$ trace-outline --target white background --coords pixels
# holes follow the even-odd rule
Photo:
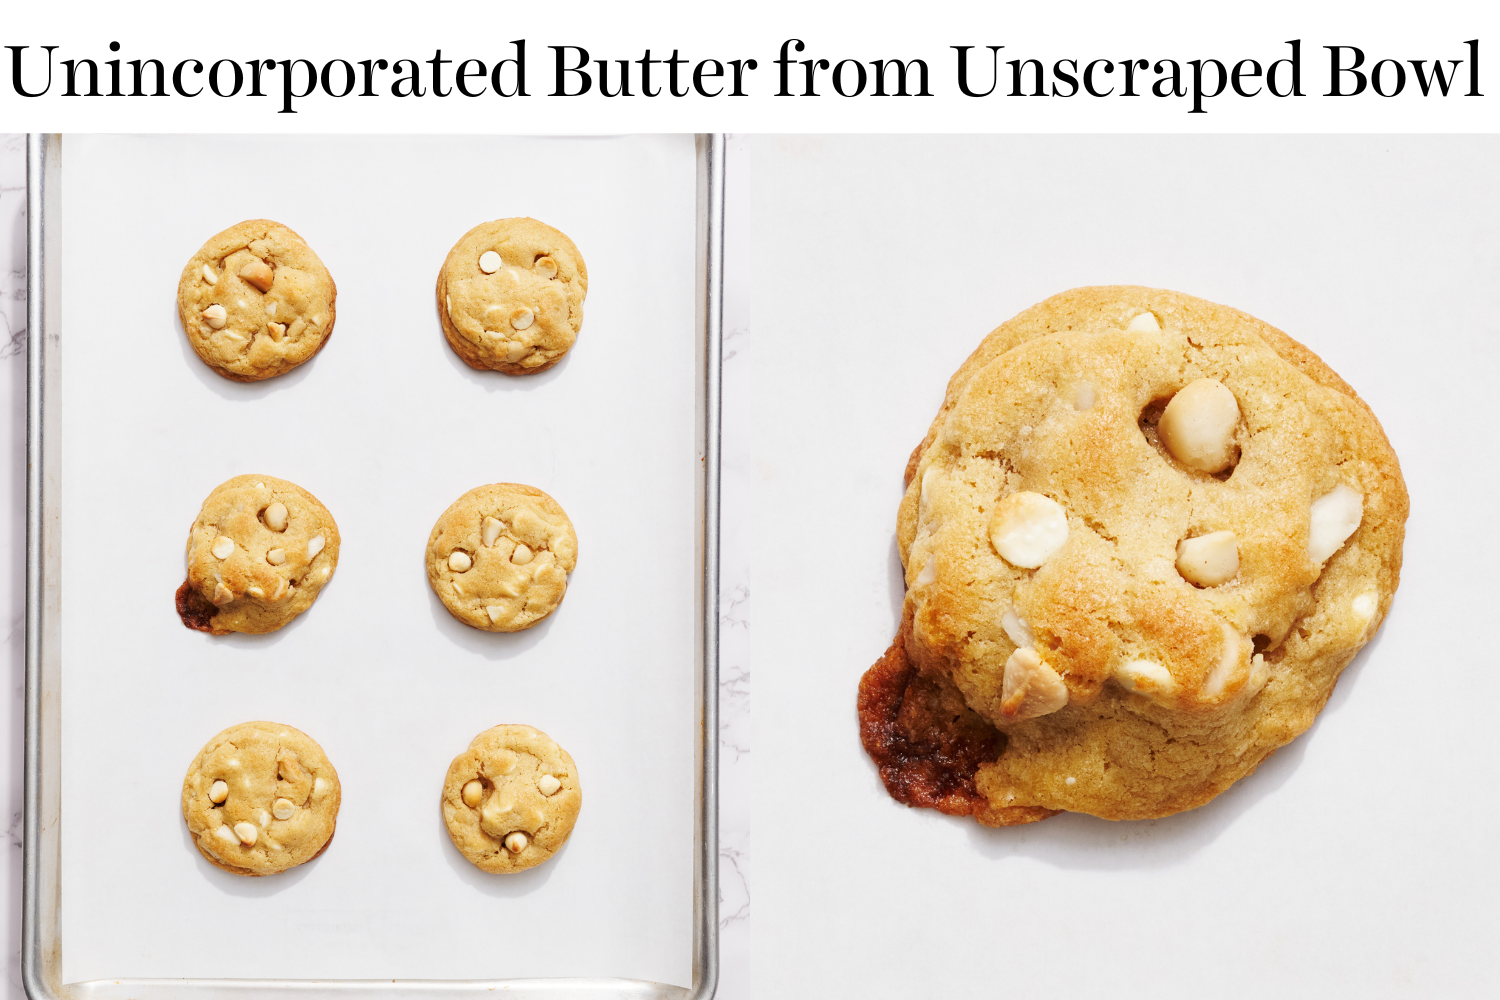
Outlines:
[[[734,149],[745,214],[731,218],[743,279],[762,291],[745,303],[755,474],[751,512],[756,587],[755,978],[758,996],[963,997],[1030,995],[1174,998],[1296,996],[1485,996],[1500,986],[1489,952],[1496,938],[1500,867],[1495,855],[1493,607],[1500,598],[1500,542],[1485,527],[1500,483],[1492,391],[1500,323],[1500,145],[1494,138],[1038,137],[768,137],[741,141]],[[1411,498],[1403,582],[1383,630],[1351,666],[1313,730],[1206,807],[1162,821],[1111,823],[1076,814],[998,831],[891,801],[858,741],[855,685],[895,634],[902,588],[893,535],[905,461],[939,405],[947,378],[993,325],[1067,287],[1107,282],[1167,287],[1238,307],[1283,329],[1318,353],[1371,403],[1401,459]]]
[[[1368,60],[1464,59],[1466,39],[1481,38],[1481,71],[1500,64],[1499,9],[1493,3],[1428,1],[1419,8],[1390,0],[1308,3],[1303,0],[1265,0],[1250,8],[1185,0],[1049,4],[974,2],[914,6],[905,0],[870,0],[859,5],[773,0],[735,6],[678,0],[623,4],[609,0],[576,0],[565,7],[466,0],[426,6],[368,5],[357,17],[336,0],[299,1],[294,21],[244,4],[165,3],[133,4],[127,17],[115,1],[53,2],[7,9],[4,30],[6,45],[61,45],[55,59],[161,59],[170,68],[183,59],[358,61],[369,59],[479,58],[489,65],[511,54],[510,40],[526,38],[531,97],[308,98],[284,115],[276,98],[23,98],[11,90],[9,52],[0,68],[0,118],[16,128],[74,131],[428,131],[435,132],[800,131],[1483,131],[1497,128],[1500,82],[1482,89],[1484,98],[1420,98],[1413,80],[1399,97],[1327,98],[1328,45],[1359,46]],[[1302,38],[1305,98],[1217,97],[1203,114],[1190,114],[1185,98],[964,97],[955,84],[955,46],[1003,45],[1005,59],[1141,60],[1256,59],[1264,66],[1287,55],[1286,40]],[[658,97],[580,98],[550,97],[554,46],[585,46],[592,60],[662,58],[677,49],[685,60],[756,58],[746,97]],[[778,96],[777,53],[793,37],[808,47],[794,59],[924,59],[931,69],[932,98],[836,97],[822,72],[817,98]],[[110,40],[122,43],[117,57],[106,48]],[[56,95],[66,84],[59,63]]]
[[[695,579],[694,148],[690,135],[651,139],[333,139],[69,137],[63,149],[63,703],[63,981],[126,977],[467,978],[603,975],[686,984],[691,981]],[[272,635],[216,638],[184,629],[172,609],[186,529],[215,484],[246,471],[282,476],[309,488],[333,511],[343,537],[338,569],[312,609]],[[282,378],[246,385],[222,380],[192,355],[178,326],[173,291],[183,263],[213,233],[245,216],[284,220],[311,243],[340,284],[338,325],[319,356]],[[289,723],[318,739],[342,776],[338,837],[322,858],[276,878],[246,879],[216,870],[194,852],[180,818],[181,774],[200,746],[221,728],[251,718]],[[474,223],[508,215],[535,215],[568,233],[584,252],[592,279],[580,341],[559,366],[522,382],[469,368],[441,340],[431,286],[449,247]],[[430,590],[422,566],[427,537],[440,512],[470,487],[502,480],[540,485],[566,508],[580,536],[580,555],[563,606],[536,627],[511,635],[483,633],[455,621]],[[585,804],[571,840],[550,863],[507,879],[482,874],[452,848],[437,805],[443,773],[475,734],[499,722],[527,722],[552,734],[578,761]],[[302,164],[297,173],[265,171],[275,162]]]

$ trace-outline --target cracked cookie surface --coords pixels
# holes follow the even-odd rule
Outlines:
[[[467,232],[452,249],[441,267],[436,286],[437,306],[444,335],[457,355],[473,368],[517,375],[541,372],[560,361],[574,343],[583,321],[583,303],[588,287],[587,269],[577,248],[565,234],[533,218],[511,218],[484,223]]]
[[[543,491],[523,484],[500,483],[477,487],[463,495],[442,514],[431,532],[425,556],[430,585],[448,610],[463,623],[486,631],[513,632],[528,628],[548,616],[561,602],[577,558],[577,539],[571,522],[559,504]]]
[[[195,353],[218,374],[235,381],[258,381],[285,373],[315,355],[327,341],[334,327],[336,287],[324,264],[300,236],[282,224],[265,219],[244,221],[212,237],[184,266],[177,297],[180,322]]]
[[[958,695],[967,709],[1002,736],[998,751],[962,784],[987,804],[965,810],[990,825],[1026,822],[1066,809],[1116,819],[1158,817],[1201,805],[1255,769],[1265,757],[1309,727],[1348,661],[1377,631],[1398,584],[1407,500],[1398,462],[1373,414],[1351,389],[1306,348],[1251,316],[1188,296],[1145,288],[1082,288],[1051,298],[996,329],[952,379],[941,412],[909,463],[897,534],[907,585],[898,647],[924,679]],[[879,748],[878,715],[862,711],[862,736]],[[892,650],[872,674],[890,678]]]
[[[451,764],[443,786],[441,803],[444,819],[455,847],[473,864],[490,873],[512,873],[531,868],[549,859],[568,840],[582,804],[577,768],[569,754],[543,732],[527,725],[500,725],[479,734]]]
[[[280,628],[311,606],[336,569],[341,538],[330,512],[311,494],[296,484],[267,475],[239,475],[212,490],[191,527],[187,547],[187,578],[176,594],[177,611],[186,627],[220,636],[233,632],[266,633]]]
[[[184,819],[200,853],[215,866],[235,874],[253,876],[277,874],[320,855],[332,840],[342,793],[336,772],[317,742],[293,727],[259,720],[230,727],[209,740],[190,765],[183,784],[182,805]]]

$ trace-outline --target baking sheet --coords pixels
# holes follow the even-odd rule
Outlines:
[[[68,137],[63,163],[62,512],[62,981],[131,977],[486,979],[507,977],[612,976],[687,985],[692,979],[696,575],[694,241],[695,166],[693,137],[586,139],[496,138],[279,138]],[[280,476],[308,488],[330,508],[343,535],[339,570],[312,609],[275,634],[213,638],[182,628],[171,608],[187,529],[203,498],[218,482],[245,471]],[[182,264],[214,231],[253,216],[279,219],[306,237],[338,281],[338,324],[325,350],[290,374],[251,386],[221,380],[191,354],[176,319],[174,292]],[[298,726],[320,742],[340,772],[344,795],[336,838],[324,856],[278,877],[248,880],[212,869],[192,848],[180,816],[180,780],[203,742],[229,724],[260,717]],[[470,370],[444,344],[431,288],[447,249],[474,223],[511,214],[536,216],[570,234],[586,258],[592,278],[579,343],[554,370],[522,380]],[[481,634],[454,621],[427,587],[421,556],[433,521],[462,492],[484,482],[534,483],[559,499],[576,526],[581,552],[564,605],[542,624],[516,635]],[[573,838],[551,862],[516,877],[490,877],[466,863],[449,842],[437,803],[445,767],[476,733],[499,722],[528,722],[550,733],[576,758],[585,797]]]
[[[1490,956],[1500,930],[1494,705],[1500,692],[1493,621],[1500,594],[1500,539],[1488,527],[1500,481],[1494,378],[1500,354],[1500,145],[1494,137],[910,137],[736,137],[727,220],[735,287],[776,290],[734,303],[725,327],[739,331],[731,385],[756,433],[753,542],[756,731],[797,736],[756,742],[757,816],[816,818],[816,836],[757,833],[753,892],[761,995],[891,997],[1467,997],[1496,995],[1500,973]],[[903,593],[893,535],[904,464],[937,410],[948,378],[992,327],[1067,287],[1114,282],[1172,288],[1242,309],[1286,331],[1326,359],[1374,408],[1401,459],[1411,499],[1402,583],[1382,632],[1350,666],[1314,728],[1208,806],[1164,821],[1113,823],[1075,815],[1002,831],[893,803],[858,743],[855,684],[893,637]]]

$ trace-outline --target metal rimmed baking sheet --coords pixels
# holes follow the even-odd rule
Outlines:
[[[720,140],[682,136],[612,139],[153,137],[33,138],[33,420],[29,539],[26,979],[33,996],[386,992],[420,995],[506,988],[513,995],[708,995],[714,983],[714,794],[713,715],[716,571]],[[257,470],[301,482],[331,508],[345,537],[337,576],[310,613],[274,635],[213,640],[162,621],[164,580],[180,574],[180,537],[206,492],[229,475]],[[230,385],[207,371],[184,346],[171,295],[182,260],[218,228],[257,215],[280,219],[309,239],[340,285],[338,325],[326,351],[293,374],[253,386]],[[172,804],[190,754],[223,725],[263,716],[299,726],[319,740],[339,768],[346,793],[334,846],[319,860],[273,880],[235,880],[198,860]],[[561,366],[524,382],[467,369],[441,341],[430,288],[445,251],[473,223],[506,215],[535,215],[570,233],[585,254],[592,278],[580,343]],[[454,622],[429,593],[418,561],[427,530],[446,504],[473,484],[530,481],[563,502],[580,533],[580,562],[564,605],[547,623],[515,636],[480,635]],[[527,721],[553,734],[578,760],[586,801],[574,838],[554,862],[511,880],[485,879],[452,851],[436,806],[442,769],[475,732],[499,721]]]

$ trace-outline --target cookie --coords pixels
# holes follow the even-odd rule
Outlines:
[[[191,528],[187,546],[187,578],[176,593],[176,607],[184,626],[216,635],[271,632],[278,629],[311,606],[336,569],[341,538],[331,514],[312,494],[290,482],[263,475],[240,475],[216,487],[207,498]]]
[[[1033,821],[1067,809],[1116,820],[1161,817],[1206,803],[1311,725],[1345,666],[1379,628],[1398,585],[1408,500],[1397,459],[1369,406],[1315,355],[1279,331],[1241,312],[1180,294],[1140,287],[1082,288],[1048,299],[995,330],[951,380],[942,409],[910,463],[896,531],[907,584],[900,633],[888,654],[866,675],[859,701],[862,738],[895,797],[1000,825]]]
[[[526,725],[500,725],[479,734],[449,767],[442,792],[442,812],[453,843],[467,860],[488,873],[512,873],[531,868],[549,859],[568,840],[581,807],[581,793],[577,769],[570,755],[543,732]]]
[[[195,353],[216,372],[233,381],[252,382],[282,374],[313,357],[331,337],[335,318],[336,285],[320,259],[299,235],[277,222],[261,219],[241,222],[212,237],[185,265],[179,284],[177,300],[181,324]]]
[[[183,783],[182,811],[193,841],[206,860],[227,872],[250,876],[276,874],[321,855],[333,838],[341,797],[338,775],[319,745],[300,730],[282,724],[258,721],[231,726],[209,740],[190,765]]]
[[[571,522],[559,504],[543,491],[527,485],[500,483],[474,488],[458,499],[439,518],[430,535],[425,557],[430,585],[452,615],[473,628],[499,632],[514,632],[530,627],[550,614],[561,603],[577,557],[577,540]]]
[[[581,326],[588,283],[587,269],[577,248],[565,234],[532,218],[511,218],[484,223],[468,231],[451,250],[441,268],[435,291],[443,333],[458,356],[473,368],[518,375],[542,372],[558,362],[573,345]]]

